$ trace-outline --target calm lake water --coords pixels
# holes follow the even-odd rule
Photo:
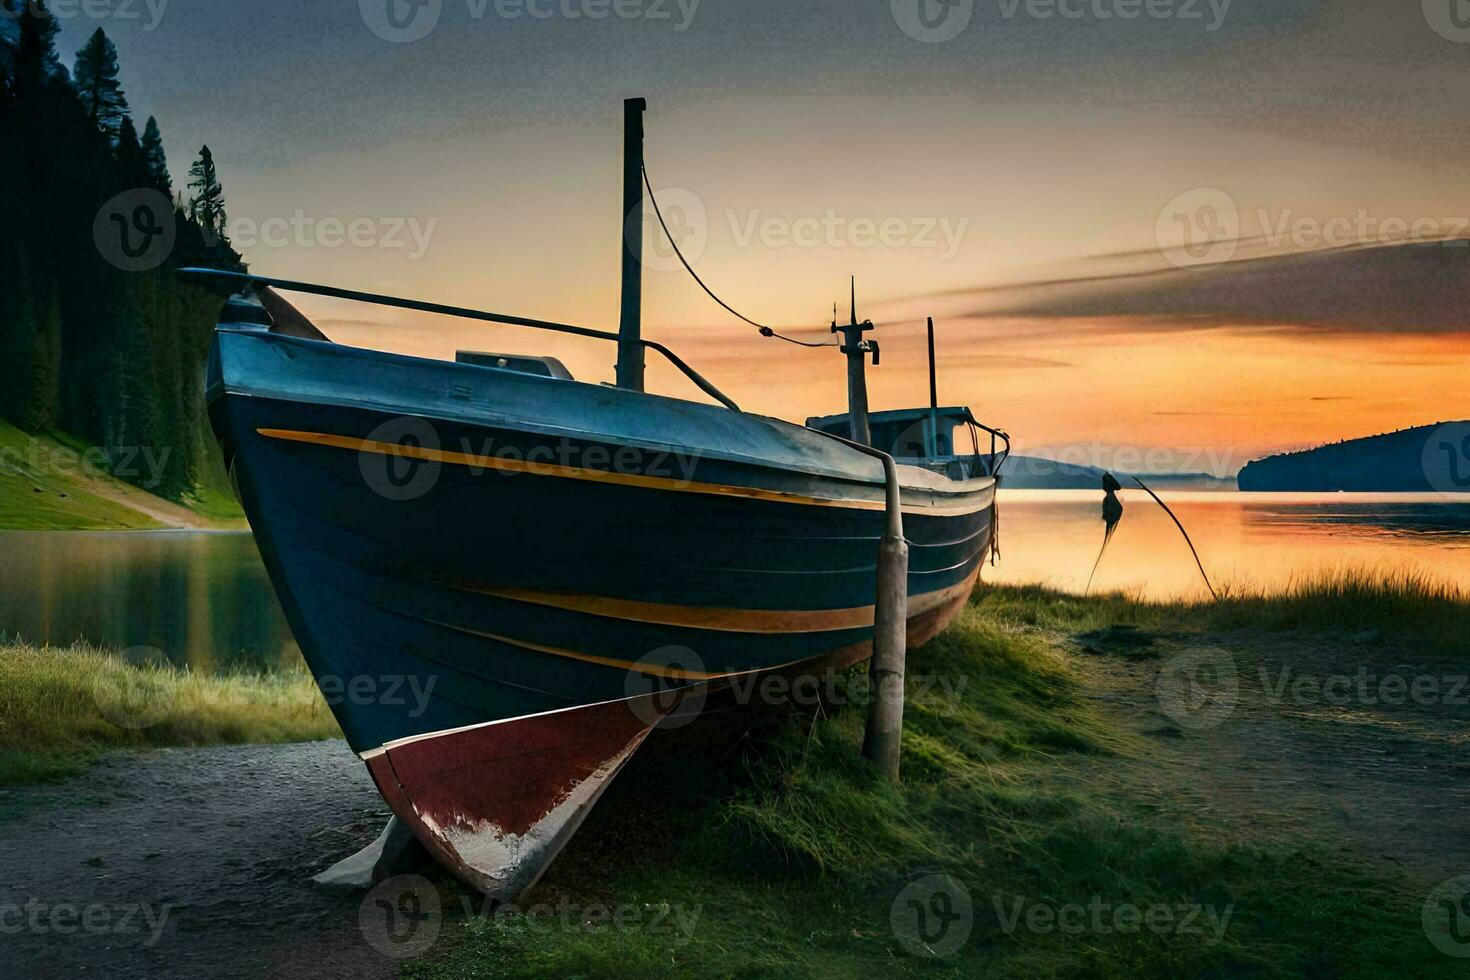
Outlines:
[[[138,532],[0,532],[0,632],[38,643],[69,644],[77,639],[117,649],[154,648],[172,660],[203,670],[275,666],[298,654],[250,536],[244,533]],[[1165,496],[1189,530],[1214,581],[1276,588],[1298,576],[1343,567],[1420,571],[1470,590],[1470,495],[1452,500],[1437,496],[1174,493]],[[999,567],[985,570],[986,581],[1041,582],[1080,592],[1102,541],[1101,493],[1089,491],[1002,491]],[[1094,589],[1129,588],[1158,598],[1197,594],[1202,588],[1190,553],[1168,516],[1141,492],[1126,492],[1125,517],[1098,572]]]
[[[270,667],[298,654],[250,533],[165,532],[3,532],[0,540],[0,633],[38,643],[65,645],[80,640],[141,655],[157,656],[133,647],[158,649],[170,660],[203,670]]]
[[[1470,495],[1346,494],[1246,494],[1230,492],[1177,492],[1161,494],[1186,527],[1216,587],[1226,583],[1275,591],[1295,579],[1343,569],[1419,572],[1470,590]],[[1009,583],[1043,582],[1072,592],[1084,589],[1103,540],[1100,491],[1020,490],[1000,493],[1001,561],[985,574],[986,580]],[[1130,589],[1157,599],[1204,594],[1204,587],[1189,548],[1166,513],[1142,491],[1123,492],[1125,515],[1096,574],[1093,590]]]

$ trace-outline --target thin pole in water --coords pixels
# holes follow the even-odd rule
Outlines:
[[[1180,531],[1192,553],[1206,585],[1213,598],[1218,602],[1220,598],[1210,581],[1198,553],[1183,524],[1173,512],[1156,493],[1135,476],[1133,480],[1152,497],[1171,518]]]

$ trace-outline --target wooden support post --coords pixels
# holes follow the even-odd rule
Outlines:
[[[880,544],[877,568],[875,629],[870,670],[870,702],[863,749],[864,756],[874,763],[890,782],[899,782],[905,690],[907,611],[907,586],[909,554],[903,531],[900,491],[896,467],[892,457],[875,451],[883,459],[888,486],[886,529]]]

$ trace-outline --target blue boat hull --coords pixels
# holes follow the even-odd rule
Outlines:
[[[675,690],[718,687],[738,678],[778,671],[797,674],[865,657],[872,638],[876,556],[884,522],[882,470],[877,462],[836,441],[785,422],[644,394],[513,372],[382,354],[248,329],[220,329],[212,352],[208,383],[211,416],[271,577],[298,641],[352,747],[366,758],[387,800],[460,875],[493,895],[524,887],[525,874],[492,879],[407,792],[434,794],[457,772],[546,752],[521,745],[534,729],[570,760],[594,742],[571,776],[553,771],[551,794],[521,821],[495,816],[497,848],[514,822],[518,842],[553,808],[593,803],[565,786],[606,781],[652,726],[647,712],[603,705],[639,705],[652,681]],[[994,479],[953,481],[923,469],[904,467],[904,525],[910,548],[911,639],[932,637],[966,602],[993,536]]]

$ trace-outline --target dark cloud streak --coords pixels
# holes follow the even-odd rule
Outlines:
[[[982,318],[1013,317],[1070,320],[1138,318],[1141,330],[1182,331],[1252,325],[1294,333],[1352,333],[1402,335],[1443,335],[1470,332],[1470,240],[1355,247],[1237,260],[1213,267],[1181,268],[1051,281],[973,293],[983,306],[971,315]]]

